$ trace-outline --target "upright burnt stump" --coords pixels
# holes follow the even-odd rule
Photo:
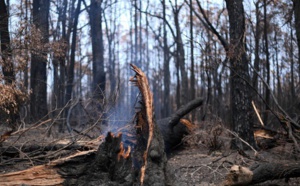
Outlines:
[[[75,182],[70,180],[65,180],[64,185],[76,185],[89,186],[108,185],[112,186],[116,185],[121,186],[129,186],[133,185],[134,181],[133,171],[132,164],[132,160],[130,156],[130,146],[128,149],[124,149],[122,139],[122,134],[115,135],[109,132],[105,138],[105,142],[101,144],[96,152],[94,159],[87,164],[85,168],[77,178]]]

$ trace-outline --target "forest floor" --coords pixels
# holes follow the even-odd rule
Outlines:
[[[175,177],[177,186],[222,186],[226,176],[230,172],[230,168],[234,165],[237,165],[249,168],[255,164],[266,163],[289,163],[298,162],[300,157],[299,154],[296,155],[293,150],[293,143],[280,139],[271,141],[273,148],[261,150],[255,152],[252,150],[240,152],[234,150],[230,150],[229,135],[224,132],[215,138],[211,134],[214,129],[198,129],[184,139],[185,143],[182,149],[176,151],[171,154],[168,162]],[[283,186],[300,185],[300,178],[291,178],[285,182],[285,179],[268,181],[263,183],[257,184],[255,185],[268,186]]]
[[[232,165],[238,165],[247,167],[264,162],[289,163],[297,162],[300,156],[293,154],[293,144],[285,141],[276,141],[275,147],[268,149],[261,150],[256,153],[252,150],[241,152],[234,151],[228,148],[229,137],[224,132],[220,133],[216,136],[210,134],[214,133],[212,128],[197,129],[184,139],[184,144],[178,149],[169,154],[169,158],[168,163],[175,180],[176,186],[212,186],[216,185],[220,186],[224,180]],[[60,141],[58,136],[54,136],[47,137],[44,129],[36,129],[20,135],[16,135],[9,137],[6,141],[2,143],[1,149],[10,148],[10,152],[2,153],[0,157],[0,174],[22,170],[36,165],[45,164],[49,161],[75,153],[77,151],[86,150],[88,149],[64,148],[53,151],[43,152],[38,147],[32,151],[25,152],[24,147],[33,145],[44,146],[48,146],[52,144],[69,144],[67,139],[63,139],[62,135]],[[265,182],[258,185],[300,185],[300,178],[290,178],[287,183],[283,180],[277,180]],[[87,143],[91,139],[83,138],[78,140],[77,144]],[[100,142],[91,143],[91,148],[97,148]],[[13,157],[8,158],[9,154]]]
[[[168,162],[171,168],[176,179],[176,186],[221,186],[224,180],[232,165],[240,165],[245,167],[249,167],[255,164],[264,162],[289,163],[293,162],[297,162],[297,160],[286,154],[278,154],[277,151],[281,151],[281,149],[275,149],[267,151],[262,151],[258,153],[265,158],[264,160],[260,159],[255,160],[255,159],[245,157],[237,152],[231,151],[224,152],[218,151],[209,154],[208,150],[201,148],[185,148],[185,149],[178,151],[172,155]],[[255,185],[268,186],[283,186],[300,185],[300,178],[292,178],[287,182],[284,180],[277,180],[269,181]]]

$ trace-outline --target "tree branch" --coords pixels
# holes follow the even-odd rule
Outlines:
[[[202,97],[198,98],[197,98],[191,101],[179,109],[170,117],[169,124],[170,127],[174,127],[180,120],[183,116],[187,114],[194,109],[202,105],[204,100],[204,98],[200,98]]]

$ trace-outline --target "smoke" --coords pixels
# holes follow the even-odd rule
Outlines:
[[[138,108],[138,99],[139,101],[138,95],[136,91],[132,91],[132,85],[127,81],[119,82],[115,92],[111,94],[107,108],[107,127],[103,131],[104,134],[111,132],[115,134],[122,132],[122,140],[124,143],[124,147],[133,146],[135,143],[135,135],[134,120],[135,114]]]

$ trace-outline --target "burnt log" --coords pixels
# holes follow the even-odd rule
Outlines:
[[[290,177],[291,178],[300,177],[300,163],[286,163],[288,164],[280,163],[262,163],[260,164],[256,164],[248,168],[236,165],[234,165],[231,169],[224,182],[223,185],[227,186],[242,185],[247,186],[245,185],[250,185],[260,183],[271,180],[285,179],[287,183]]]
[[[203,98],[197,98],[189,102],[185,105],[183,106],[179,109],[170,117],[168,122],[170,126],[171,127],[175,127],[179,122],[181,118],[190,112],[194,109],[202,105],[204,100]]]
[[[0,175],[0,185],[12,186],[13,185],[39,185],[52,186],[56,185],[81,186],[87,185],[91,186],[106,185],[119,185],[128,186],[132,185],[134,181],[133,178],[132,164],[130,154],[130,150],[125,150],[122,144],[122,134],[115,136],[111,133],[108,133],[104,143],[101,143],[97,151],[93,150],[80,152],[65,158],[62,158],[51,162],[45,165],[34,166],[34,167],[21,171],[14,172]]]
[[[158,126],[163,136],[165,144],[165,149],[167,153],[171,152],[172,150],[180,145],[184,136],[190,133],[191,130],[195,127],[190,121],[186,119],[182,119],[183,117],[194,109],[195,109],[203,104],[204,99],[202,98],[196,98],[180,108],[171,116],[166,118],[161,119],[157,121]]]
[[[165,151],[168,153],[172,152],[172,151],[181,145],[183,137],[186,135],[188,135],[195,126],[188,120],[186,119],[182,119],[174,126],[172,126],[169,124],[170,118],[165,118],[157,121],[158,125],[163,137],[165,146]]]

